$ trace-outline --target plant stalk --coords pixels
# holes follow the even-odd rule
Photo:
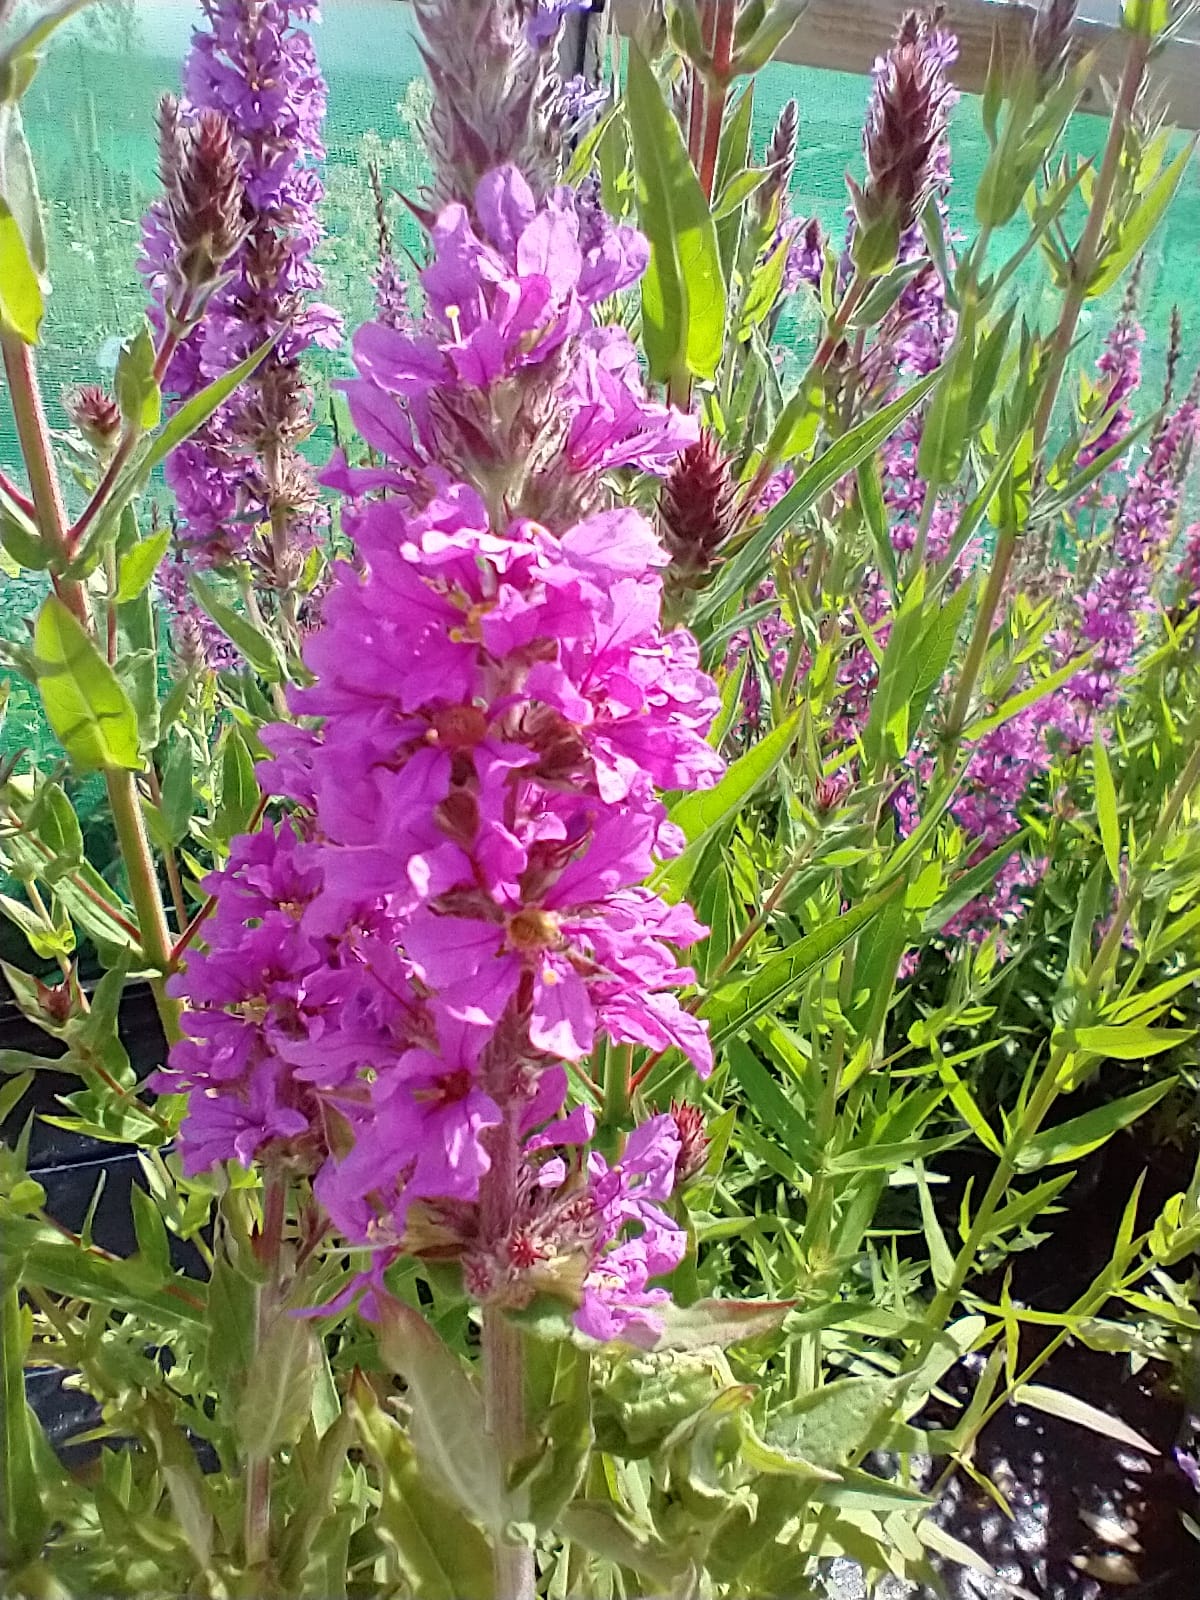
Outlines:
[[[263,1203],[263,1225],[257,1252],[261,1263],[266,1269],[266,1280],[258,1290],[255,1323],[256,1346],[261,1347],[275,1318],[279,1315],[281,1253],[286,1212],[287,1191],[285,1179],[276,1171],[266,1176]],[[268,1454],[250,1456],[246,1465],[246,1498],[244,1510],[244,1549],[246,1566],[250,1569],[265,1568],[271,1556],[272,1457]]]
[[[481,1342],[485,1419],[506,1476],[526,1448],[524,1361],[520,1330],[508,1319],[499,1304],[485,1303],[482,1309]],[[483,1239],[490,1245],[499,1245],[509,1234],[515,1209],[520,1148],[519,1110],[510,1097],[505,1105],[505,1121],[494,1130],[487,1146],[491,1164],[480,1190],[480,1224]],[[533,1549],[495,1537],[493,1544],[494,1600],[535,1600]]]

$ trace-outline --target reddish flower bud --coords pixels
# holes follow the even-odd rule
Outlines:
[[[1043,96],[1060,80],[1069,59],[1073,24],[1079,0],[1046,0],[1037,17],[1032,34],[1031,49],[1040,92]]]
[[[115,448],[121,434],[122,420],[118,404],[101,386],[88,384],[68,392],[63,398],[64,407],[72,424],[99,455],[106,456]]]
[[[698,441],[682,452],[669,473],[660,498],[659,509],[664,541],[676,575],[688,587],[694,578],[710,570],[734,527],[735,489],[729,463],[715,434],[705,431]]]
[[[680,1141],[680,1151],[676,1162],[675,1175],[676,1188],[681,1188],[700,1174],[706,1165],[710,1144],[705,1128],[703,1112],[697,1105],[683,1102],[672,1102],[671,1112]]]
[[[946,77],[939,11],[929,16],[910,11],[903,20],[895,45],[880,65],[865,132],[867,179],[862,187],[849,180],[858,224],[854,246],[855,261],[862,271],[882,272],[893,263],[901,236],[915,224],[936,183],[935,153],[946,132],[951,89]]]
[[[840,808],[849,792],[849,779],[843,774],[835,774],[833,777],[820,779],[815,787],[814,798],[815,807],[820,814],[828,815]]]
[[[166,186],[167,217],[179,252],[176,268],[184,281],[193,288],[212,282],[220,268],[237,247],[244,235],[242,178],[227,119],[219,111],[203,110],[192,124],[181,129],[177,112],[160,107],[160,167]]]

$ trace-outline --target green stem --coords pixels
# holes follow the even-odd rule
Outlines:
[[[485,1420],[506,1474],[525,1452],[527,1445],[524,1382],[524,1355],[520,1332],[497,1303],[483,1305],[481,1335]],[[516,1106],[508,1105],[504,1122],[494,1130],[487,1146],[491,1164],[480,1191],[480,1228],[484,1244],[498,1244],[509,1234],[515,1209],[520,1146]],[[533,1549],[498,1537],[493,1542],[494,1600],[535,1600]]]
[[[134,774],[126,771],[106,772],[106,787],[115,830],[130,887],[130,894],[136,913],[143,957],[156,974],[150,981],[168,1043],[173,1043],[181,1036],[180,1019],[183,1005],[166,993],[165,981],[172,965],[172,942],[151,849],[144,822]]]
[[[286,1180],[279,1173],[269,1173],[266,1180],[263,1202],[263,1223],[257,1254],[266,1271],[266,1281],[258,1288],[255,1315],[255,1347],[261,1347],[280,1311],[280,1281],[281,1253],[287,1206]],[[246,1496],[244,1508],[244,1550],[246,1566],[252,1570],[266,1568],[271,1556],[272,1457],[268,1454],[249,1456],[246,1463]]]
[[[1144,79],[1151,39],[1139,33],[1132,35],[1103,158],[1083,231],[1071,263],[1071,277],[1049,353],[1044,386],[1034,424],[1035,453],[1040,450],[1045,440],[1072,347],[1079,317],[1101,255],[1104,228],[1120,169],[1120,160],[1126,132]]]

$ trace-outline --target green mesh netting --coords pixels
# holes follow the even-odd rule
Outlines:
[[[179,88],[180,66],[199,7],[182,0],[101,0],[60,36],[26,101],[26,121],[48,207],[53,287],[39,362],[53,426],[66,426],[58,398],[64,387],[110,375],[120,339],[136,325],[144,307],[135,270],[141,215],[155,192],[154,109],[162,93]],[[389,186],[414,194],[424,175],[420,135],[427,98],[407,7],[396,0],[326,0],[316,42],[329,87],[325,268],[328,296],[352,328],[370,313],[375,230],[365,166],[373,156]],[[801,107],[801,153],[794,182],[793,208],[798,215],[815,213],[837,233],[843,224],[845,168],[859,161],[860,128],[868,87],[863,78],[777,65],[761,74],[755,108],[756,147],[761,151],[783,101],[794,96]],[[1147,382],[1158,383],[1170,306],[1195,307],[1200,248],[1200,190],[1193,171],[1146,260],[1143,315],[1150,332]],[[987,152],[975,99],[966,97],[955,116],[953,225],[970,235],[972,195]],[[55,748],[25,684],[15,682],[0,753],[21,745],[49,761]],[[41,584],[5,574],[0,580],[0,631],[13,638],[40,596]],[[1079,116],[1070,127],[1067,144],[1074,153],[1096,153],[1105,131],[1102,120]],[[8,408],[0,404],[0,466],[20,472]],[[801,342],[811,325],[800,297],[781,323],[782,339]],[[1026,314],[1036,318],[1039,269],[1035,258],[1025,274]],[[1112,321],[1112,303],[1091,313],[1086,330],[1094,342]],[[418,248],[416,223],[398,218],[401,242]],[[1019,220],[996,248],[1019,242],[1023,228]],[[335,357],[320,376],[328,378],[340,364]]]

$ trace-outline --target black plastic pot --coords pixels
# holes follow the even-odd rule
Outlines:
[[[35,1115],[29,1142],[28,1172],[46,1191],[45,1211],[55,1222],[75,1233],[81,1229],[98,1186],[104,1184],[92,1218],[92,1242],[115,1255],[132,1255],[136,1249],[130,1195],[134,1183],[146,1188],[136,1149],[54,1127],[43,1119],[63,1111],[59,1097],[78,1088],[78,1080],[68,1073],[37,1072],[30,1090],[0,1129],[4,1143],[14,1144],[32,1111]],[[41,1368],[28,1373],[25,1392],[50,1441],[66,1465],[76,1467],[96,1453],[97,1446],[73,1446],[72,1439],[98,1425],[100,1409],[90,1394],[66,1385],[70,1374],[59,1368]],[[166,1044],[148,985],[130,984],[123,995],[119,1016],[119,1035],[140,1082],[145,1080],[165,1060]],[[0,1048],[51,1057],[62,1053],[62,1046],[31,1024],[11,1004],[0,1008]],[[190,1244],[171,1238],[172,1259],[178,1271],[198,1276],[202,1270],[201,1258]]]

